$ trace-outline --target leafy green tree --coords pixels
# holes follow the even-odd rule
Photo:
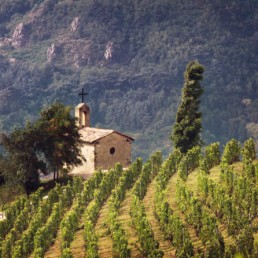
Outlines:
[[[1,142],[7,154],[0,159],[1,168],[0,169],[0,175],[2,175],[6,181],[15,181],[29,186],[34,182],[38,182],[39,178],[39,172],[47,173],[47,166],[49,171],[53,170],[58,174],[61,168],[66,167],[67,170],[72,166],[81,164],[83,158],[80,151],[81,142],[79,133],[74,118],[70,115],[71,108],[59,103],[55,103],[41,111],[39,119],[34,123],[27,123],[24,128],[15,129],[11,134],[2,136],[2,140]]]
[[[46,166],[44,162],[38,156],[38,148],[40,140],[39,134],[35,129],[34,125],[28,122],[24,128],[18,128],[8,135],[3,134],[1,142],[4,148],[7,153],[7,155],[1,158],[0,163],[1,163],[0,174],[2,174],[5,180],[14,184],[18,183],[27,186],[37,185],[39,178],[39,170],[46,174]]]
[[[202,115],[199,110],[200,98],[203,92],[200,82],[203,77],[204,67],[197,62],[198,61],[194,61],[189,63],[186,69],[184,77],[185,77],[185,81],[184,86],[182,92],[182,99],[177,111],[176,122],[173,128],[171,138],[174,144],[174,147],[179,149],[182,153],[186,153],[190,149],[195,146],[201,146],[201,141],[200,134],[202,129],[201,120]]]
[[[42,110],[40,117],[36,123],[35,126],[40,133],[41,143],[40,141],[39,149],[44,155],[50,168],[52,169],[56,175],[56,179],[58,177],[59,170],[65,167],[68,169],[75,165],[81,165],[83,157],[81,154],[80,149],[81,144],[82,144],[76,123],[75,118],[71,116],[71,107],[64,105],[60,103],[55,103],[52,105]]]

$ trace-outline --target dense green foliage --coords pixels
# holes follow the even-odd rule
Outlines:
[[[7,155],[1,158],[0,162],[2,165],[0,169],[0,173],[4,178],[5,182],[12,182],[14,185],[18,183],[19,184],[30,186],[32,187],[33,184],[38,184],[39,180],[39,170],[46,174],[46,164],[38,156],[38,150],[40,143],[40,137],[38,133],[37,128],[33,124],[29,123],[23,128],[14,129],[14,131],[8,135],[3,135],[1,143],[2,144]]]
[[[46,159],[50,168],[57,173],[57,179],[58,177],[58,172],[65,167],[68,169],[73,166],[81,164],[82,155],[80,150],[81,144],[80,137],[76,123],[75,118],[70,115],[71,107],[62,105],[61,103],[55,103],[50,106],[45,108],[41,111],[39,119],[36,121],[35,125],[37,133],[40,137],[39,142],[39,151],[41,151]]]
[[[59,103],[55,103],[50,106],[43,109],[37,121],[33,123],[29,123],[23,128],[16,129],[9,135],[3,134],[1,143],[7,153],[6,157],[0,157],[0,165],[1,163],[0,174],[6,182],[21,183],[31,187],[33,183],[38,183],[39,179],[39,172],[46,174],[48,172],[52,172],[57,173],[57,179],[58,177],[58,172],[65,167],[66,170],[75,165],[81,164],[82,157],[80,148],[81,142],[75,120],[75,118],[70,115],[70,108]]]
[[[207,143],[219,140],[222,144],[234,137],[244,142],[248,133],[255,134],[257,130],[257,86],[258,80],[257,45],[258,2],[254,0],[244,1],[234,0],[226,1],[222,0],[212,1],[150,0],[106,1],[88,0],[67,1],[55,0],[26,0],[20,1],[0,0],[0,84],[0,131],[10,131],[16,125],[24,125],[26,120],[34,119],[43,105],[51,103],[56,99],[66,104],[75,106],[79,102],[78,93],[82,86],[86,86],[89,96],[87,101],[92,111],[92,125],[115,129],[130,133],[135,137],[134,156],[138,155],[147,158],[151,150],[161,148],[168,154],[171,147],[168,137],[171,127],[175,120],[175,116],[180,97],[184,69],[189,60],[197,60],[205,66],[204,92],[201,107],[203,115],[203,139]],[[27,31],[26,44],[19,49],[7,44],[2,44],[5,38],[11,38],[16,27],[20,22],[24,23]],[[49,63],[46,55],[47,49],[53,42],[57,49],[55,58]],[[113,57],[107,61],[104,57],[106,45],[113,41]],[[71,31],[70,26],[75,17],[80,17],[80,25],[76,31]],[[80,53],[81,46],[88,46]]]
[[[171,137],[175,148],[180,150],[184,155],[189,150],[196,146],[201,146],[201,140],[200,135],[202,127],[202,115],[200,111],[200,98],[203,92],[200,82],[203,78],[204,67],[197,62],[192,62],[187,65],[185,73],[185,81],[184,86],[182,90],[182,99],[177,111],[175,124],[174,124]]]

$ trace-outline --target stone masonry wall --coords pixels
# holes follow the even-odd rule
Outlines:
[[[109,135],[102,138],[98,140],[98,143],[96,143],[95,154],[95,169],[101,169],[106,170],[112,168],[113,168],[116,163],[120,162],[121,164],[124,168],[128,167],[131,163],[131,143],[129,139],[120,135],[116,133],[113,133]]]

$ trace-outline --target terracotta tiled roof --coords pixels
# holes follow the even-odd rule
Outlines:
[[[87,127],[86,127],[79,129],[80,136],[81,134],[81,138],[84,142],[91,143],[92,143],[99,139],[104,137],[113,133],[116,133],[133,141],[134,139],[131,137],[113,130],[107,129],[103,129]]]

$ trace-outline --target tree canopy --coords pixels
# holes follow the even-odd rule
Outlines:
[[[201,120],[202,115],[199,110],[200,98],[203,92],[200,82],[203,78],[202,73],[203,75],[204,70],[203,66],[196,61],[188,63],[185,73],[185,81],[184,86],[182,92],[182,97],[181,102],[178,108],[176,116],[176,122],[173,128],[171,138],[174,144],[174,147],[179,149],[182,153],[186,153],[190,149],[195,146],[201,146],[201,140],[200,135],[202,127]]]
[[[6,181],[17,181],[26,185],[33,183],[38,182],[39,178],[39,172],[46,174],[49,172],[56,172],[58,178],[58,173],[62,167],[66,167],[67,170],[72,166],[81,164],[82,156],[80,152],[80,147],[81,143],[80,138],[74,117],[70,115],[71,108],[59,103],[55,103],[50,106],[45,108],[41,111],[40,116],[34,123],[27,123],[25,127],[16,129],[8,135],[3,134],[2,139],[2,144],[6,153],[6,155],[0,158],[1,167],[0,172]]]
[[[38,171],[43,171],[41,172],[46,173],[46,164],[39,158],[38,153],[38,147],[40,142],[40,138],[38,133],[33,124],[27,123],[24,128],[17,128],[13,130],[13,132],[8,135],[2,134],[2,144],[7,155],[3,157],[1,157],[0,161],[1,165],[0,172],[3,176],[5,181],[11,182],[15,184],[17,183],[21,183],[26,185],[32,183],[37,183],[39,178]]]
[[[81,164],[82,155],[80,153],[80,144],[81,146],[80,136],[75,122],[75,118],[71,117],[70,113],[72,109],[68,106],[58,103],[53,104],[53,105],[42,110],[40,117],[36,124],[36,128],[38,128],[41,133],[41,140],[43,144],[39,144],[39,150],[44,154],[49,166],[53,169],[52,170],[58,173],[59,170],[65,166],[68,168],[72,166]]]

